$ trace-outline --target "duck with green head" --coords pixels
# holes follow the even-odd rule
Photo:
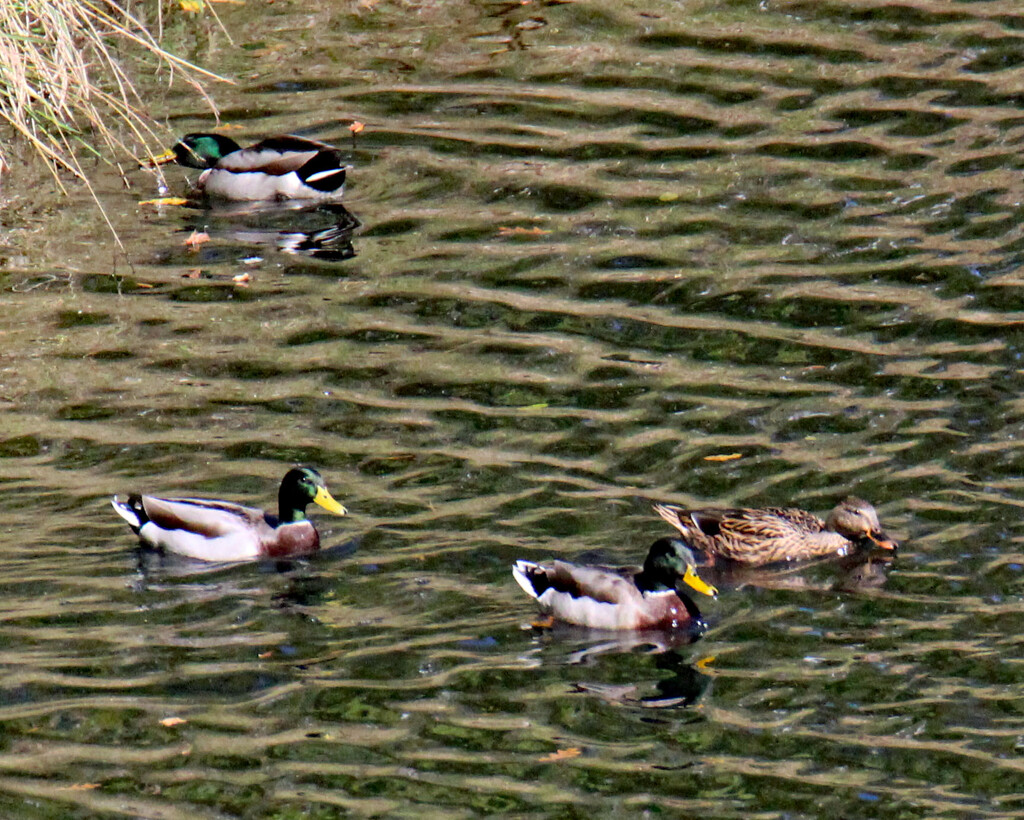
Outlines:
[[[203,170],[195,187],[206,195],[239,201],[265,201],[295,199],[321,201],[339,199],[343,195],[347,168],[341,152],[332,146],[309,139],[288,135],[272,137],[245,148],[224,135],[212,133],[189,133],[178,141],[171,150],[156,158],[157,165],[175,161],[182,166]]]
[[[545,565],[519,559],[513,567],[514,578],[522,589],[537,601],[543,611],[565,622],[598,629],[619,630],[678,629],[700,623],[700,613],[695,603],[681,588],[683,584],[712,597],[718,592],[702,580],[695,571],[696,561],[691,551],[679,539],[661,538],[652,545],[642,567],[621,567],[585,566],[557,560]]]
[[[194,559],[219,562],[232,562],[265,558],[278,559],[309,555],[319,549],[319,533],[306,516],[306,508],[311,502],[337,515],[345,515],[347,510],[332,497],[319,473],[310,467],[294,467],[284,477],[278,491],[278,515],[226,501],[195,498],[167,498],[132,494],[125,503],[114,498],[111,504],[146,546]]]

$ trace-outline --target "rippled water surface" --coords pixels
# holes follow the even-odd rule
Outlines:
[[[215,92],[231,135],[242,141],[291,130],[350,147],[349,122],[361,121],[345,205],[361,225],[314,254],[285,252],[283,233],[317,235],[339,219],[326,211],[151,208],[154,180],[97,166],[100,194],[133,263],[129,266],[83,194],[47,201],[8,183],[0,273],[0,508],[4,512],[0,580],[0,817],[269,818],[367,816],[1015,817],[1024,814],[1022,431],[1024,12],[1018,2],[486,2],[295,3],[218,7],[235,44],[198,22],[194,59],[239,81]],[[721,596],[701,603],[709,628],[700,642],[657,650],[579,631],[531,629],[535,611],[508,571],[515,557],[635,561],[665,529],[649,503],[801,505],[822,514],[849,491],[873,500],[901,548],[893,564],[839,565],[720,579]],[[296,566],[197,567],[140,555],[107,498],[128,491],[192,492],[269,505],[288,465],[315,464],[351,517],[317,516],[327,553]],[[158,89],[153,104],[175,135],[213,125],[195,97]],[[211,241],[191,249],[184,239],[205,228]],[[184,191],[188,173],[170,170],[169,185]]]

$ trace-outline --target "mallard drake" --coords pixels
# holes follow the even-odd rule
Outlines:
[[[699,578],[694,568],[696,562],[692,552],[678,539],[662,538],[652,545],[642,567],[613,568],[597,566],[583,566],[557,560],[549,564],[540,564],[525,560],[518,560],[512,569],[515,580],[524,591],[538,601],[543,611],[563,621],[593,628],[615,630],[670,629],[685,627],[699,621],[700,613],[696,605],[679,587],[681,582],[707,595],[715,596],[717,591]]]
[[[343,194],[347,167],[339,150],[324,143],[289,135],[272,137],[245,148],[224,135],[209,133],[191,133],[184,136],[168,152],[156,158],[157,165],[175,161],[182,166],[205,170],[196,183],[196,188],[205,194],[237,201],[261,201],[291,199],[326,200],[340,198]]]
[[[337,515],[346,515],[346,509],[332,497],[319,473],[310,467],[295,467],[284,476],[278,492],[278,515],[226,501],[192,498],[164,498],[132,494],[125,503],[115,497],[112,501],[114,508],[147,546],[195,559],[220,562],[231,562],[265,558],[278,559],[307,555],[319,549],[319,534],[305,514],[306,506],[312,502]]]
[[[874,506],[861,499],[849,497],[836,506],[824,521],[811,513],[795,508],[735,509],[705,509],[689,510],[666,504],[654,504],[654,510],[680,532],[688,546],[700,552],[752,565],[762,565],[777,562],[801,560],[832,554],[846,555],[860,544],[870,544],[886,550],[894,550],[898,545],[882,530]]]

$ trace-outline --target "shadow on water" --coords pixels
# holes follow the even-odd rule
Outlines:
[[[357,256],[352,236],[362,225],[359,219],[340,203],[323,204],[314,206],[304,203],[216,203],[204,202],[200,210],[188,215],[179,231],[194,237],[201,234],[212,244],[201,249],[197,262],[227,262],[234,253],[241,259],[249,258],[256,251],[298,255],[326,262],[341,262]],[[181,257],[181,244],[178,240],[173,248],[156,251],[156,258],[166,263]]]

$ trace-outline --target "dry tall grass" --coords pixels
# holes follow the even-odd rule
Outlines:
[[[60,168],[89,184],[78,158],[81,148],[117,164],[120,157],[133,157],[134,151],[124,140],[131,139],[145,147],[159,142],[143,112],[143,106],[125,64],[126,57],[155,67],[190,84],[215,109],[201,82],[205,78],[221,79],[165,51],[144,24],[116,0],[0,0],[0,123],[4,122],[46,158],[62,190]],[[0,144],[0,166],[9,160]]]

